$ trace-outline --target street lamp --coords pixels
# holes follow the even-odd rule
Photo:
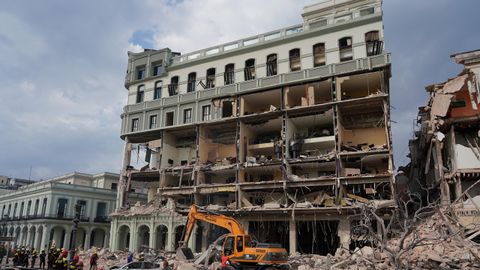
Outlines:
[[[80,220],[80,214],[82,209],[82,205],[78,204],[75,204],[75,216],[73,220],[74,226],[73,224],[72,235],[72,240],[69,247],[70,251],[69,261],[74,258],[75,252],[75,248],[76,236],[78,228],[78,224]]]

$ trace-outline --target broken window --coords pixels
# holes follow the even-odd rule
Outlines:
[[[139,120],[138,118],[134,118],[133,120],[132,118],[131,132],[135,132],[138,131],[139,127]]]
[[[144,101],[144,97],[145,87],[144,85],[140,85],[139,87],[138,85],[136,99],[136,103],[140,103]]]
[[[161,98],[162,85],[162,81],[157,81],[156,83],[155,81],[154,95],[153,99],[156,100]]]
[[[241,115],[247,115],[263,113],[270,112],[278,111],[281,107],[281,92],[278,88],[277,90],[266,91],[253,94],[245,95],[241,97]]]
[[[140,80],[145,78],[145,74],[146,70],[145,67],[138,67],[137,70],[137,80]]]
[[[372,56],[377,55],[382,53],[383,47],[383,41],[381,41],[379,35],[379,31],[371,31],[365,34],[366,47],[367,51],[367,56]]]
[[[289,57],[290,67],[290,71],[297,71],[301,69],[301,65],[300,50],[301,49],[297,48],[289,51]]]
[[[184,111],[183,118],[183,123],[186,124],[191,123],[192,121],[192,110],[190,107],[189,109],[185,109]]]
[[[211,105],[204,105],[206,106],[202,106],[202,121],[207,121],[211,120]]]
[[[320,44],[315,44],[313,47],[313,53],[314,63],[314,67],[317,67],[325,65],[326,61],[325,52],[325,44],[323,43],[318,43]]]
[[[166,119],[165,126],[173,126],[174,124],[174,112],[167,112],[166,115]]]
[[[255,78],[255,59],[247,59],[245,63],[244,75],[245,81],[252,80],[256,79]]]
[[[149,124],[149,128],[152,129],[157,128],[157,115],[151,115],[150,118]]]
[[[207,70],[206,77],[206,87],[207,89],[216,87],[215,86],[215,68],[211,68]]]
[[[196,79],[196,74],[197,73],[193,72],[189,74],[188,77],[187,92],[193,92],[195,91]]]
[[[222,102],[222,118],[231,117],[233,116],[233,102],[229,100],[226,100]]]
[[[174,96],[178,94],[178,89],[179,77],[177,76],[175,76],[171,78],[170,86],[169,84],[168,86],[169,96]]]
[[[271,54],[267,56],[267,76],[273,76],[277,75],[277,54]]]
[[[339,40],[339,44],[340,60],[341,62],[346,61],[353,60],[352,37],[345,37],[340,39]]]
[[[235,80],[234,81],[235,71],[234,64],[229,64],[225,66],[224,80],[224,84],[227,85],[233,84]]]

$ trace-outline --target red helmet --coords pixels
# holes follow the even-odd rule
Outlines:
[[[63,250],[62,255],[63,257],[67,257],[68,255],[68,250]]]
[[[78,262],[79,261],[79,257],[76,253],[73,258],[73,261]]]

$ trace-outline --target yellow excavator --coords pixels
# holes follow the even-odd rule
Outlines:
[[[186,246],[188,242],[197,221],[201,221],[216,225],[229,231],[229,234],[225,235],[220,253],[227,256],[233,267],[237,269],[255,269],[262,270],[289,269],[288,258],[288,252],[283,248],[278,245],[273,244],[257,243],[252,238],[252,236],[246,234],[243,228],[234,218],[219,214],[213,213],[207,213],[199,212],[197,205],[192,205],[188,214],[185,229],[184,238],[176,254],[190,254],[184,256],[188,259],[192,259],[193,255],[192,251]]]

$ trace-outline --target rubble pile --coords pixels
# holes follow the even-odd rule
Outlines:
[[[376,247],[365,246],[361,248],[357,248],[353,251],[349,251],[344,249],[338,249],[335,256],[328,254],[327,256],[313,255],[296,255],[290,257],[291,269],[295,270],[328,269],[480,269],[480,245],[462,237],[461,230],[457,225],[454,219],[441,212],[439,212],[413,228],[413,232],[406,237],[402,248],[400,249],[401,235],[391,238],[383,250],[380,245]]]

